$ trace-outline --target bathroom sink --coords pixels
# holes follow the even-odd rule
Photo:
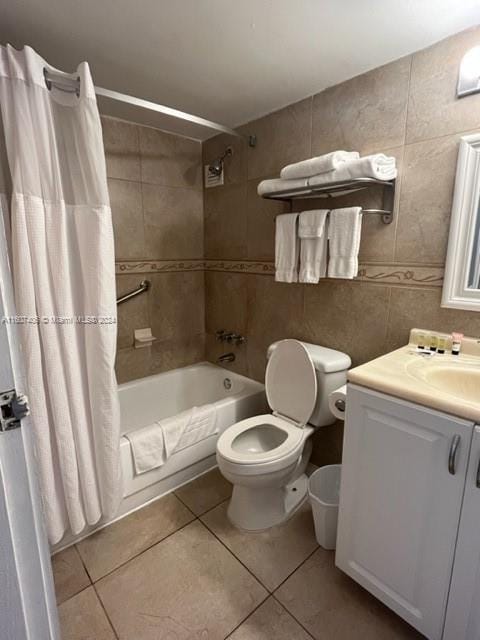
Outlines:
[[[435,389],[449,395],[464,401],[475,403],[480,403],[480,364],[470,364],[463,362],[452,362],[450,357],[450,362],[440,359],[437,360],[435,356],[431,359],[427,360],[421,360],[409,363],[406,368],[409,374],[415,378],[426,383]]]
[[[473,421],[480,424],[480,338],[463,337],[461,353],[453,356],[448,350],[445,354],[418,351],[418,334],[426,332],[413,328],[407,345],[349,371],[348,376],[349,382],[381,392],[462,418]],[[448,334],[442,334],[443,338],[448,339]]]

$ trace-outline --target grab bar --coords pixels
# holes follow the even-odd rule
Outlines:
[[[116,302],[118,306],[119,305],[136,296],[150,289],[151,284],[149,280],[143,280],[138,288],[117,298]]]

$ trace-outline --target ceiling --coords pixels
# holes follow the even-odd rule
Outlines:
[[[20,48],[25,44],[31,45],[54,66],[70,72],[84,59],[89,61],[96,85],[157,102],[235,127],[365,71],[427,46],[451,34],[480,23],[480,0],[0,0],[0,41]],[[111,101],[102,101],[100,111],[203,139],[211,136],[212,132],[138,109],[124,108]]]

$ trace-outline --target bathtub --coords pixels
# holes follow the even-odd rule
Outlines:
[[[242,419],[266,412],[268,408],[265,396],[264,385],[207,362],[203,362],[119,385],[122,435],[120,445],[120,451],[123,479],[123,498],[115,517],[108,521],[103,520],[76,536],[69,533],[51,550],[56,553],[179,487],[216,466],[215,450],[218,437],[229,426]],[[176,414],[189,408],[207,403],[216,403],[218,433],[172,455],[162,467],[137,476],[135,474],[129,440],[123,435],[162,419]]]
[[[204,362],[125,383],[119,386],[122,434],[128,433],[195,406],[211,403],[216,404],[218,433],[172,455],[163,466],[139,475],[135,475],[130,444],[126,436],[121,438],[120,450],[124,488],[124,508],[131,509],[188,481],[216,464],[215,457],[216,440],[225,429],[240,420],[267,411],[264,385],[210,363]],[[131,500],[137,494],[139,499]]]

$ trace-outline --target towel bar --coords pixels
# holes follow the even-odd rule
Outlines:
[[[381,215],[383,223],[390,224],[393,220],[393,210],[395,191],[395,180],[384,181],[372,178],[355,178],[350,180],[320,185],[310,185],[299,187],[295,189],[283,190],[262,195],[263,198],[268,199],[288,201],[317,198],[332,198],[336,195],[346,195],[374,186],[383,186],[383,198],[382,209],[363,209],[363,213]]]

